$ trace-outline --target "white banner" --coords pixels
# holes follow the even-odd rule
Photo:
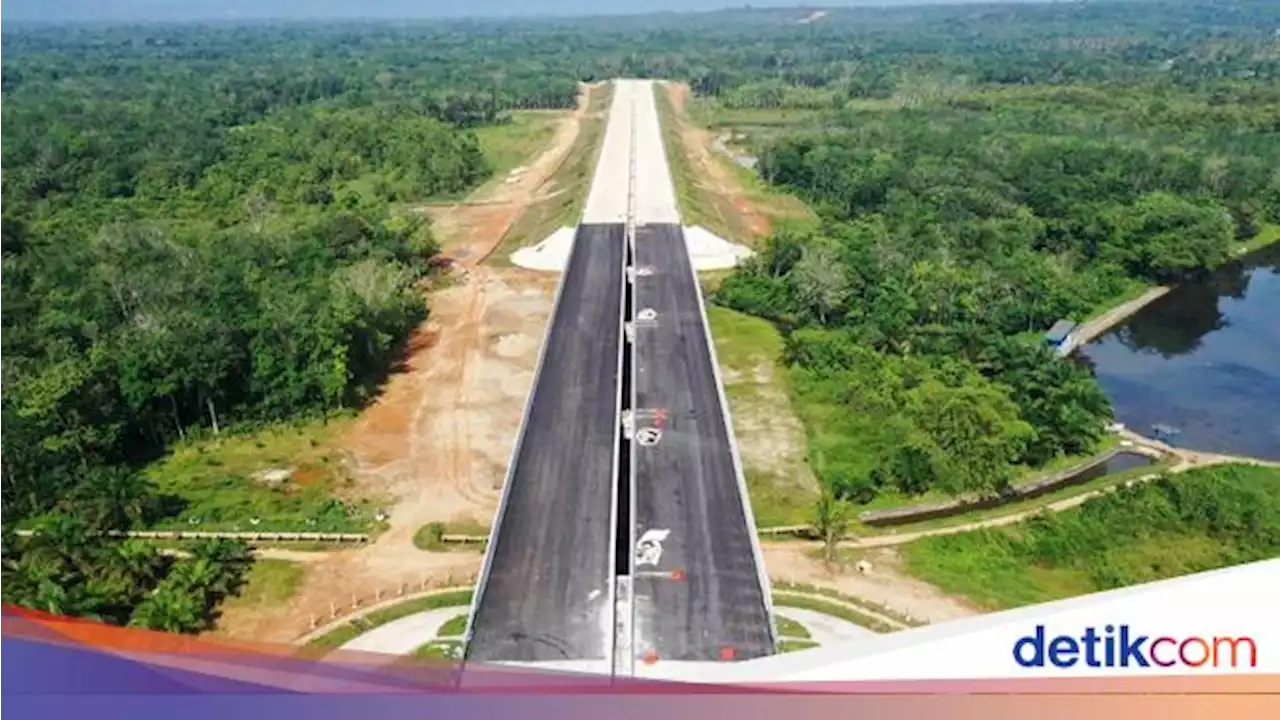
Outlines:
[[[698,680],[743,682],[1080,677],[1280,673],[1280,559],[1257,563],[910,630],[861,641],[711,668],[703,667]]]

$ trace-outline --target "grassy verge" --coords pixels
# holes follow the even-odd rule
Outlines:
[[[503,183],[510,172],[528,160],[549,143],[555,133],[557,123],[570,111],[562,110],[524,110],[512,112],[510,122],[478,128],[475,132],[481,148],[493,168],[494,176],[490,183]]]
[[[487,537],[490,531],[486,525],[472,520],[445,523],[435,522],[426,524],[416,531],[413,538],[414,545],[421,550],[432,551],[440,551],[460,547],[443,541],[445,535],[460,535],[478,537]],[[484,549],[484,543],[468,544],[468,547]]]
[[[785,592],[789,590],[802,593],[823,595],[849,604],[862,606],[910,626],[920,626],[928,623],[910,617],[898,611],[876,602],[857,597],[849,596],[832,589],[804,583],[778,581],[771,584],[776,591]]]
[[[814,648],[819,646],[815,642],[803,640],[781,639],[777,645],[777,652],[784,653],[795,652]]]
[[[743,228],[736,226],[731,220],[738,215],[730,199],[709,189],[700,183],[681,133],[681,119],[677,118],[666,89],[660,85],[655,87],[655,98],[663,141],[675,189],[682,222],[687,225],[700,225],[723,237],[743,243]]]
[[[805,626],[797,621],[780,615],[776,617],[778,635],[789,638],[808,639],[812,636]]]
[[[305,565],[276,559],[257,559],[252,566],[246,582],[238,595],[226,598],[219,609],[223,612],[243,608],[282,604],[294,596],[306,575],[307,569]]]
[[[777,592],[776,589],[772,596],[774,607],[792,607],[810,610],[845,620],[878,633],[890,633],[898,629],[878,619],[856,611],[852,608],[810,597]]]
[[[901,547],[900,552],[910,573],[988,609],[1002,609],[1064,598],[1262,559],[1280,554],[1280,536],[1271,531],[1280,520],[1280,470],[1253,466],[1220,466],[1187,471],[1163,480],[1126,488],[1052,516],[1029,520],[1010,527],[928,538]]]
[[[1241,256],[1262,248],[1273,243],[1280,242],[1280,224],[1268,224],[1262,226],[1258,233],[1253,237],[1241,243],[1233,249],[1233,255],[1237,256]]]
[[[468,614],[462,614],[452,618],[444,623],[437,632],[437,636],[444,638],[461,636],[465,632],[468,619]]]
[[[355,482],[344,472],[340,456],[331,449],[331,441],[347,422],[340,420],[279,425],[241,435],[224,432],[222,436],[195,439],[175,445],[169,454],[146,469],[146,474],[171,506],[171,515],[153,528],[215,531],[369,532],[379,530],[374,499],[351,497]]]
[[[439,659],[456,660],[462,658],[463,644],[459,641],[436,640],[427,643],[415,649],[412,654],[416,659]]]
[[[488,262],[498,265],[507,265],[510,253],[519,248],[539,242],[559,228],[575,226],[578,222],[587,196],[602,142],[603,134],[612,95],[612,85],[604,85],[593,90],[576,139],[561,164],[539,191],[541,197],[524,210],[512,225]]]
[[[374,612],[346,623],[323,635],[309,642],[307,646],[326,648],[336,648],[375,628],[406,616],[425,611],[440,608],[468,606],[472,601],[472,590],[461,590],[413,599]]]
[[[786,373],[776,366],[782,351],[782,338],[777,328],[765,320],[717,306],[708,306],[708,320],[723,378],[727,401],[742,456],[749,497],[757,525],[763,527],[808,523],[811,508],[817,497],[817,486],[804,461],[804,432],[792,411]]]

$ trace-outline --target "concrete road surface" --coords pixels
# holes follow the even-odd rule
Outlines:
[[[760,657],[773,652],[772,632],[757,560],[717,385],[690,260],[679,225],[643,225],[635,231],[635,264],[653,273],[637,276],[634,289],[636,313],[634,466],[634,626],[632,644],[639,657],[652,652],[661,661],[712,661]]]
[[[506,496],[488,560],[487,578],[475,609],[467,655],[470,660],[531,662],[575,660],[612,661],[613,489],[619,437],[618,409],[625,229],[621,224],[579,226],[546,341],[524,428],[507,482]]]

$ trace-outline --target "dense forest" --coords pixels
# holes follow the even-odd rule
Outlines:
[[[846,498],[867,503],[880,494],[986,493],[1003,491],[1021,469],[1092,449],[1111,415],[1110,403],[1084,366],[1056,357],[1039,335],[1060,318],[1081,319],[1146,283],[1172,283],[1214,269],[1268,224],[1280,222],[1280,86],[1263,55],[1245,69],[1225,60],[1220,72],[1172,73],[1186,55],[1199,57],[1204,47],[1181,50],[1165,38],[1160,63],[1147,54],[1112,73],[1102,49],[1090,57],[1101,74],[978,84],[960,75],[874,99],[846,99],[759,148],[762,177],[809,200],[821,219],[819,226],[776,233],[760,255],[721,285],[714,299],[723,305],[777,321],[787,329],[786,362],[810,429],[811,452],[821,479]],[[1250,30],[1214,37],[1225,59],[1248,54]],[[1151,21],[1144,41],[1160,45],[1158,22]],[[812,96],[799,93],[794,108],[810,108]],[[1259,19],[1275,13],[1258,5]],[[995,59],[978,52],[984,66]]]
[[[571,107],[581,82],[629,75],[682,80],[723,108],[809,108],[821,114],[812,130],[781,138],[761,156],[766,177],[818,207],[822,227],[776,235],[757,261],[723,284],[716,300],[785,324],[796,389],[829,411],[829,440],[813,448],[820,476],[847,497],[865,499],[884,489],[965,491],[1001,488],[1015,467],[1089,449],[1110,409],[1086,371],[1052,357],[1035,335],[1057,317],[1081,312],[1142,282],[1173,280],[1221,262],[1235,240],[1278,218],[1277,88],[1279,7],[1264,0],[1189,2],[833,10],[820,22],[799,25],[800,10],[739,10],[688,16],[495,22],[6,27],[3,36],[3,418],[2,497],[7,520],[39,531],[4,540],[4,597],[27,605],[154,627],[198,630],[243,573],[237,550],[209,547],[175,562],[102,537],[102,531],[151,525],[180,512],[186,499],[159,493],[137,470],[183,438],[317,416],[366,403],[427,308],[419,284],[435,271],[436,241],[414,203],[463,195],[492,174],[474,129],[505,122],[512,110]]]
[[[422,215],[407,211],[410,202],[461,194],[489,176],[491,170],[471,127],[504,121],[509,107],[565,106],[576,94],[575,80],[538,77],[502,92],[474,76],[477,49],[445,66],[421,55],[414,61],[437,74],[405,73],[413,82],[395,82],[396,44],[373,50],[381,70],[366,75],[362,51],[328,61],[331,37],[294,28],[171,28],[48,29],[4,36],[3,319],[3,499],[7,521],[35,528],[35,536],[5,539],[5,598],[43,609],[168,630],[193,631],[207,627],[219,599],[236,590],[248,561],[223,547],[195,548],[193,558],[172,562],[136,544],[105,541],[102,532],[150,525],[181,513],[188,499],[160,492],[138,469],[175,440],[201,433],[225,433],[363,404],[427,309],[418,285],[433,269],[436,244]],[[330,525],[345,507],[329,502],[310,523]],[[368,27],[352,41],[374,41],[380,30]],[[271,59],[282,46],[288,61]]]

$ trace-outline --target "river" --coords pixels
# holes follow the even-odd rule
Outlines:
[[[1079,350],[1078,357],[1091,368],[1114,404],[1118,421],[1142,435],[1157,436],[1155,428],[1176,430],[1175,435],[1158,437],[1171,444],[1197,450],[1280,460],[1280,244],[1272,244],[1198,281],[1180,286]]]

